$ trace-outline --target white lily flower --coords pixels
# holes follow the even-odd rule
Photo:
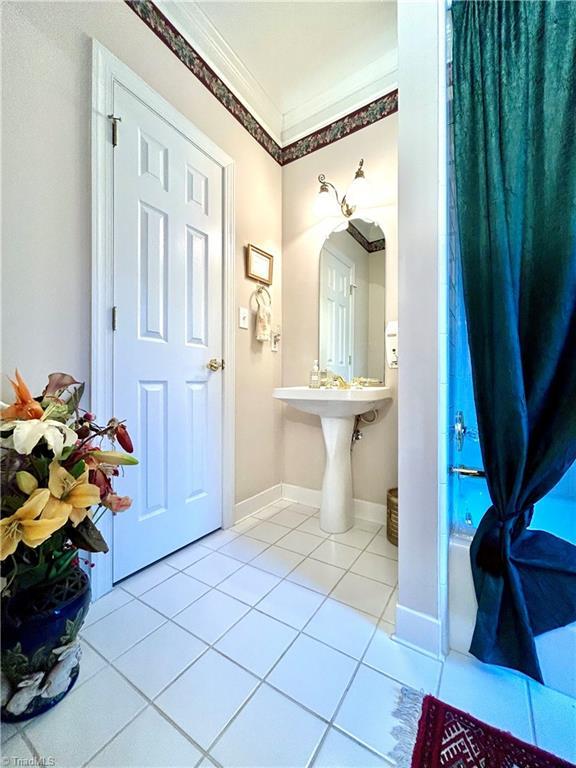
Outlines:
[[[12,435],[8,439],[13,447],[19,454],[29,455],[43,437],[56,458],[60,457],[64,448],[74,445],[77,440],[77,433],[66,425],[58,421],[49,419],[29,419],[2,423],[2,431],[13,429]]]

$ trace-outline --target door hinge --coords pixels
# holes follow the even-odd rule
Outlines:
[[[115,331],[117,330],[117,306],[113,306],[112,309],[112,330]]]
[[[111,121],[112,129],[112,144],[115,148],[118,144],[118,123],[122,121],[122,117],[118,117],[113,114],[109,114],[107,118]]]

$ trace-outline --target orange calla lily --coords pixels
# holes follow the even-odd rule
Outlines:
[[[88,508],[100,503],[100,490],[97,486],[88,482],[88,469],[76,479],[56,461],[52,461],[49,468],[49,480],[48,485],[50,497],[42,513],[42,518],[49,519],[63,517],[70,520],[74,526],[78,525],[90,512]]]
[[[50,491],[45,488],[34,491],[27,501],[11,516],[0,520],[0,561],[14,553],[18,545],[21,541],[29,547],[35,548],[49,538],[52,533],[60,528],[66,521],[66,517],[54,517],[47,519],[40,517],[50,497]]]
[[[13,404],[4,408],[0,412],[0,420],[19,420],[40,419],[44,414],[42,407],[33,397],[28,387],[16,368],[15,375],[16,381],[9,379],[16,396],[16,402]]]

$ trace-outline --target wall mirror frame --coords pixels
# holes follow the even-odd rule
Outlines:
[[[319,363],[321,370],[328,370],[343,377],[348,382],[360,378],[369,380],[373,383],[385,381],[386,269],[386,244],[384,231],[378,222],[366,218],[354,217],[337,226],[324,241],[320,254],[319,274]]]

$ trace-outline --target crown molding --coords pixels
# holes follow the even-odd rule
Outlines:
[[[178,2],[171,0],[155,0],[155,5],[214,71],[236,97],[276,142],[281,145],[282,113],[249,70],[231,48],[196,2],[192,1]]]
[[[364,105],[397,89],[397,50],[394,49],[370,64],[341,81],[333,87],[324,91],[319,97],[310,100],[283,114],[281,141],[283,147],[355,111]]]
[[[219,72],[217,64],[209,63],[206,51],[208,36],[202,44],[201,21],[196,33],[197,42],[192,43],[192,36],[186,31],[192,17],[190,11],[199,10],[195,2],[187,4],[175,3],[171,0],[158,0],[162,6],[155,4],[153,0],[124,0],[126,4],[151,31],[212,94],[279,165],[285,165],[320,149],[397,112],[398,108],[398,89],[388,90],[388,83],[380,83],[380,87],[384,86],[385,93],[366,103],[366,89],[373,87],[371,83],[361,85],[367,74],[363,69],[353,81],[361,86],[354,96],[342,97],[336,105],[324,107],[324,111],[306,118],[306,111],[298,113],[300,121],[296,126],[301,137],[282,146],[269,131],[269,126],[246,96],[241,98],[228,84],[222,69],[225,57],[234,64],[238,73],[237,86],[241,79],[261,98],[264,92],[229,48],[221,55]],[[348,99],[356,99],[362,105],[350,112]],[[389,79],[394,78],[394,72],[391,68],[388,74]],[[311,127],[320,120],[321,128]],[[213,51],[218,47],[214,42]]]
[[[156,0],[155,5],[197,52],[271,137],[282,147],[286,146],[309,134],[313,133],[363,106],[392,91],[397,87],[397,50],[390,51],[371,64],[345,78],[335,86],[326,90],[317,98],[312,99],[283,114],[258,81],[222,36],[195,0],[179,2],[172,0]]]

